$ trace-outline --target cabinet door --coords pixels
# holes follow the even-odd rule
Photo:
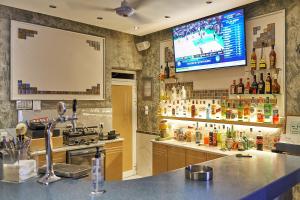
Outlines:
[[[222,157],[224,157],[224,155],[209,153],[207,153],[207,160],[211,160],[216,159]]]
[[[167,167],[167,147],[166,145],[156,144],[158,143],[153,143],[152,164],[152,174],[155,175],[165,172],[167,172],[168,168]]]
[[[185,149],[183,148],[181,148],[169,146],[168,149],[167,158],[168,162],[167,167],[168,165],[168,171],[178,169],[184,167],[185,167]]]
[[[203,162],[205,162],[207,158],[206,157],[206,153],[192,150],[187,149],[186,152],[186,166],[188,165],[197,164]]]
[[[122,180],[123,170],[123,143],[121,142],[113,142],[115,143],[111,143],[105,144],[104,149],[105,147],[105,180],[108,181]]]
[[[53,152],[53,163],[66,163],[66,152],[64,151],[62,152]],[[46,163],[46,155],[44,154],[40,155],[36,158],[36,160],[39,168],[40,167],[41,167],[45,165]]]

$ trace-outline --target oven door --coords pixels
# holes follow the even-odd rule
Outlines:
[[[87,149],[72,150],[67,152],[67,163],[69,164],[82,165],[91,167],[92,163],[92,157],[93,159],[96,153],[96,148],[85,148]],[[103,156],[103,158],[104,158],[104,150],[102,149],[100,149],[101,157]],[[104,159],[103,159],[103,161],[106,160]],[[104,164],[103,162],[102,164]]]

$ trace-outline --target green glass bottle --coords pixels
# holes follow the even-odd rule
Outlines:
[[[265,123],[271,123],[272,121],[272,104],[270,102],[270,98],[268,97],[266,97],[266,101],[264,105],[264,109]]]

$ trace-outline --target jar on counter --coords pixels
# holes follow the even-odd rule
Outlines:
[[[195,141],[195,132],[194,127],[190,126],[188,126],[188,130],[187,128],[185,135],[186,135],[186,142],[190,142]]]
[[[259,131],[259,133],[256,138],[256,144],[257,150],[263,151],[263,137],[261,133],[261,131]]]
[[[167,132],[168,128],[167,120],[161,120],[160,125],[159,123],[160,136],[161,138],[165,138],[168,137],[168,130]]]

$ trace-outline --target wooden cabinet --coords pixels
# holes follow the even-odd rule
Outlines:
[[[185,149],[171,146],[169,146],[167,150],[167,162],[168,160],[167,167],[168,171],[169,171],[181,168],[185,166]]]
[[[117,142],[105,144],[104,148],[105,150],[105,180],[108,181],[122,180],[123,172],[123,142],[121,141],[119,142]]]
[[[207,153],[207,161],[215,159],[222,157],[223,157],[223,155],[210,153]]]
[[[186,157],[185,155],[186,160],[185,164],[186,166],[188,165],[197,164],[203,162],[204,162],[208,159],[205,157],[207,157],[205,152],[196,151],[194,150],[186,149]]]
[[[155,175],[165,172],[185,167],[186,166],[193,164],[198,164],[206,161],[211,160],[218,158],[223,157],[223,155],[211,153],[188,149],[184,147],[178,147],[172,146],[165,144],[159,143],[153,142],[155,143],[152,143],[153,148],[152,153],[152,174]]]
[[[165,145],[154,143],[153,142],[153,146],[152,161],[153,159],[152,166],[152,174],[155,175],[166,172],[168,171],[168,167],[167,150],[167,146]]]
[[[53,163],[66,163],[66,151],[62,151],[64,152],[53,152]],[[43,155],[39,155],[35,158],[37,162],[39,167],[41,167],[46,164],[46,158],[45,154],[41,154]]]

